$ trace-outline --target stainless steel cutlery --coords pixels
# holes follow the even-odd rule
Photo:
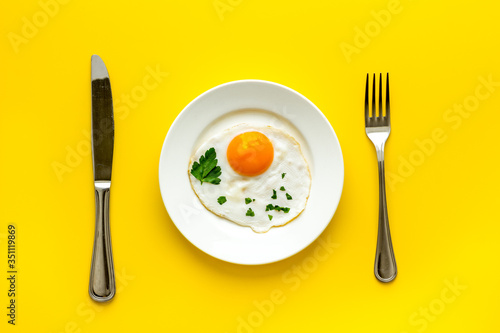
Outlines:
[[[389,75],[387,74],[386,84],[385,113],[384,112],[382,97],[383,94],[382,73],[379,78],[378,103],[378,114],[377,116],[376,97],[376,78],[373,74],[371,113],[370,112],[369,93],[370,77],[367,73],[365,96],[365,127],[367,135],[374,145],[377,153],[379,180],[379,211],[378,234],[375,263],[375,275],[378,280],[382,282],[388,282],[393,281],[397,274],[397,268],[392,243],[390,232],[387,209],[385,182],[385,174],[384,151],[385,144],[389,136],[391,128],[390,123]]]
[[[113,103],[109,76],[105,65],[99,56],[93,55],[91,59],[92,118],[92,151],[95,192],[95,201],[96,217],[94,243],[90,276],[89,289],[90,297],[96,301],[103,302],[112,299],[115,294],[115,283],[110,231],[109,210],[112,162],[113,158],[114,134]]]

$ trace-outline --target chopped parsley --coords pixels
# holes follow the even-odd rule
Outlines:
[[[282,179],[284,179],[284,178],[286,174],[287,173],[282,173]]]
[[[269,204],[266,207],[266,211],[274,210],[279,212],[280,211],[284,211],[282,212],[287,213],[291,210],[290,209],[289,207],[281,207],[277,205]]]
[[[249,208],[246,213],[246,216],[253,216],[251,217],[255,216],[255,214],[251,208]]]
[[[245,203],[248,204],[252,202],[253,201],[255,201],[250,198],[245,198]]]
[[[224,204],[227,200],[225,196],[220,196],[217,200],[217,201],[220,205]]]
[[[273,218],[273,216],[272,215],[268,215],[269,220],[271,221]]]
[[[287,193],[286,192],[286,196],[287,200],[292,200],[292,196]]]
[[[200,157],[199,162],[194,162],[192,166],[191,173],[196,179],[200,180],[201,184],[204,182],[210,183],[216,185],[220,183],[221,179],[217,177],[221,176],[221,168],[217,164],[216,153],[213,147],[204,152],[206,153]]]
[[[283,185],[282,187],[281,185],[280,189],[281,191],[285,191],[286,190]]]
[[[276,190],[273,189],[273,195],[270,197],[273,199],[277,199],[277,195]]]

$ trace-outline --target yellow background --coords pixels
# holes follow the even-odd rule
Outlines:
[[[461,1],[401,0],[385,24],[375,23],[377,14],[394,8],[390,1],[303,1],[228,0],[212,1],[72,1],[44,10],[38,1],[3,1],[0,6],[0,268],[0,331],[5,332],[306,332],[499,332],[500,289],[499,190],[497,146],[500,120],[500,86],[493,87],[488,97],[473,106],[477,88],[483,95],[489,90],[480,84],[482,78],[500,82],[499,6],[496,1]],[[335,250],[320,262],[316,257],[318,241],[297,255],[278,263],[251,268],[222,262],[199,251],[180,234],[168,216],[160,196],[157,173],[160,152],[165,135],[176,116],[195,97],[218,84],[239,79],[264,79],[284,84],[304,94],[324,112],[337,134],[344,153],[345,179],[343,195],[334,218],[319,239],[335,243]],[[121,96],[139,93],[150,68],[169,73],[159,84],[117,120],[111,203],[111,225],[118,293],[110,304],[93,304],[87,293],[94,226],[94,200],[91,158],[88,149],[90,125],[90,55],[100,54],[110,72],[115,108],[125,106]],[[389,215],[399,274],[394,283],[382,284],[373,277],[373,266],[377,230],[378,188],[375,151],[364,132],[363,109],[365,73],[391,73],[392,131],[386,149],[387,170],[392,178],[388,194]],[[18,269],[17,326],[7,325],[6,234],[10,222],[18,227]],[[447,138],[424,155],[415,140],[428,142],[436,128]],[[68,170],[59,179],[53,165],[67,164],[68,152],[79,149]],[[471,102],[475,111],[458,116],[448,109]],[[273,290],[283,294],[281,303],[268,307]],[[448,284],[455,281],[466,289],[451,293]],[[348,43],[358,51],[347,57],[342,50]],[[39,24],[27,32],[26,22]],[[420,315],[428,307],[432,318]],[[268,304],[262,312],[254,303]],[[370,28],[368,39],[359,35]],[[299,276],[293,269],[309,270]]]

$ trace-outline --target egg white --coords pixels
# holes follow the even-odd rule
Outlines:
[[[252,126],[247,124],[240,124],[224,131],[212,137],[202,144],[191,157],[188,172],[192,188],[201,202],[208,210],[217,215],[242,226],[246,226],[259,233],[267,232],[273,227],[282,226],[296,218],[305,208],[309,195],[311,183],[311,177],[308,165],[301,151],[299,143],[291,136],[282,130],[271,127]],[[248,131],[258,131],[268,137],[274,147],[274,157],[271,166],[262,174],[252,177],[240,175],[233,170],[229,164],[226,155],[228,145],[235,136]],[[216,185],[204,182],[203,184],[190,173],[191,167],[194,161],[198,161],[200,156],[214,146],[217,156],[218,164],[221,168],[220,184]],[[268,204],[291,208],[288,213],[273,210],[265,211]],[[221,196],[225,196],[227,200],[224,204],[220,205],[217,200]],[[249,207],[254,212],[255,216],[246,216]],[[249,204],[245,204],[245,198],[256,199]],[[276,190],[277,199],[272,199],[273,189]],[[286,193],[292,196],[291,200],[287,200]],[[279,190],[283,186],[285,191]],[[286,177],[281,178],[284,172]],[[272,220],[267,216],[272,215]]]

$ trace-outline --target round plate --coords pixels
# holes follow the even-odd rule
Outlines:
[[[172,125],[165,139],[160,157],[159,176],[161,194],[167,210],[172,220],[182,234],[194,245],[211,256],[232,263],[251,265],[264,264],[282,260],[299,252],[313,242],[324,230],[332,218],[340,200],[344,177],[343,157],[338,139],[328,120],[314,104],[297,92],[282,85],[266,81],[254,80],[244,80],[226,83],[209,90],[196,98],[181,112]],[[217,216],[204,208],[191,187],[188,175],[190,157],[203,141],[220,132],[239,123],[246,123],[261,126],[271,126],[285,130],[295,137],[299,143],[310,168],[312,178],[310,195],[305,210],[294,220],[282,227],[275,227],[266,233],[255,233],[248,227],[243,227]]]

